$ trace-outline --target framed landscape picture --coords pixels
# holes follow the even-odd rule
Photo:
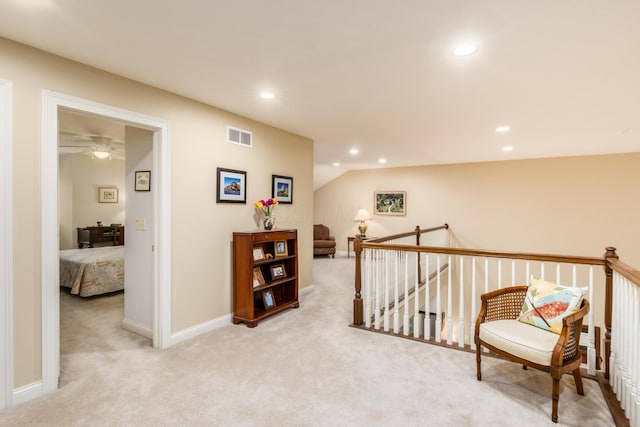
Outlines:
[[[146,192],[150,191],[150,171],[135,171],[135,186],[134,190],[137,191],[146,191]]]
[[[382,192],[374,192],[374,213],[378,215],[406,216],[406,191],[388,191]]]
[[[118,203],[118,187],[99,187],[99,203]]]
[[[277,199],[279,203],[288,204],[292,204],[293,188],[293,179],[292,177],[277,175],[272,175],[272,197]]]
[[[233,170],[231,169],[217,168],[216,199],[216,203],[246,203],[246,171]]]

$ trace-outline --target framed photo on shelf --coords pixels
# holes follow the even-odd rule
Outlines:
[[[216,203],[246,203],[246,171],[227,169],[217,167],[216,199]]]
[[[283,264],[279,264],[275,265],[272,265],[270,268],[272,279],[273,280],[274,280],[287,277],[286,276],[286,272],[285,268]]]
[[[293,190],[293,177],[284,176],[278,175],[272,175],[272,197],[277,199],[279,203],[286,204],[292,204]]]
[[[266,259],[266,257],[264,251],[262,247],[254,247],[253,250],[253,258],[254,262],[257,261],[261,261]]]
[[[150,191],[150,171],[135,171],[135,185],[134,190],[137,191],[146,192]]]
[[[265,280],[261,270],[258,266],[253,269],[253,286],[254,288],[265,284]]]
[[[265,308],[267,311],[272,309],[276,307],[276,302],[273,293],[271,289],[267,289],[262,291],[262,296]]]
[[[118,203],[118,187],[99,187],[99,195],[98,199],[99,203]]]
[[[285,240],[274,241],[274,253],[275,257],[281,257],[288,256],[287,241]]]
[[[377,215],[404,216],[406,215],[406,191],[387,191],[385,192],[374,192],[374,213]]]

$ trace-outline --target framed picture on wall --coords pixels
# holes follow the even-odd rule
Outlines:
[[[277,175],[272,175],[272,197],[277,199],[279,203],[286,204],[292,204],[293,188],[293,179],[292,177]]]
[[[374,192],[374,211],[376,215],[406,216],[406,191],[382,191],[380,192]]]
[[[139,191],[146,192],[150,191],[150,171],[135,171],[135,191]]]
[[[99,203],[118,203],[118,187],[99,187],[99,194],[98,199]]]
[[[246,203],[246,171],[234,170],[231,169],[217,168],[216,203]]]

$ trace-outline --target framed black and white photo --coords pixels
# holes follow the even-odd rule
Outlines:
[[[246,203],[246,171],[233,170],[231,169],[217,168],[216,203]]]
[[[292,204],[293,192],[293,179],[292,177],[277,175],[272,175],[272,197],[277,199],[279,203],[284,204]]]
[[[285,268],[283,264],[280,264],[276,265],[272,265],[270,268],[271,272],[272,280],[275,280],[286,277],[286,273]]]
[[[150,171],[135,171],[135,191],[147,192],[150,191]]]
[[[98,199],[99,203],[118,203],[118,187],[99,187],[99,194]]]
[[[287,244],[286,240],[280,240],[274,242],[274,253],[275,257],[281,257],[288,256],[288,253]]]
[[[271,289],[267,289],[262,291],[262,296],[265,308],[267,311],[272,309],[276,307],[276,302],[273,293]]]
[[[377,215],[404,216],[406,215],[406,191],[381,191],[379,192],[374,192],[374,213]]]

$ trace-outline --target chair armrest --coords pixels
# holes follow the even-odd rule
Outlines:
[[[585,299],[583,299],[581,308],[573,314],[567,316],[562,319],[563,326],[552,355],[552,363],[560,367],[564,361],[578,357],[582,357],[579,354],[579,345],[581,334],[583,318],[590,311],[590,303]]]

